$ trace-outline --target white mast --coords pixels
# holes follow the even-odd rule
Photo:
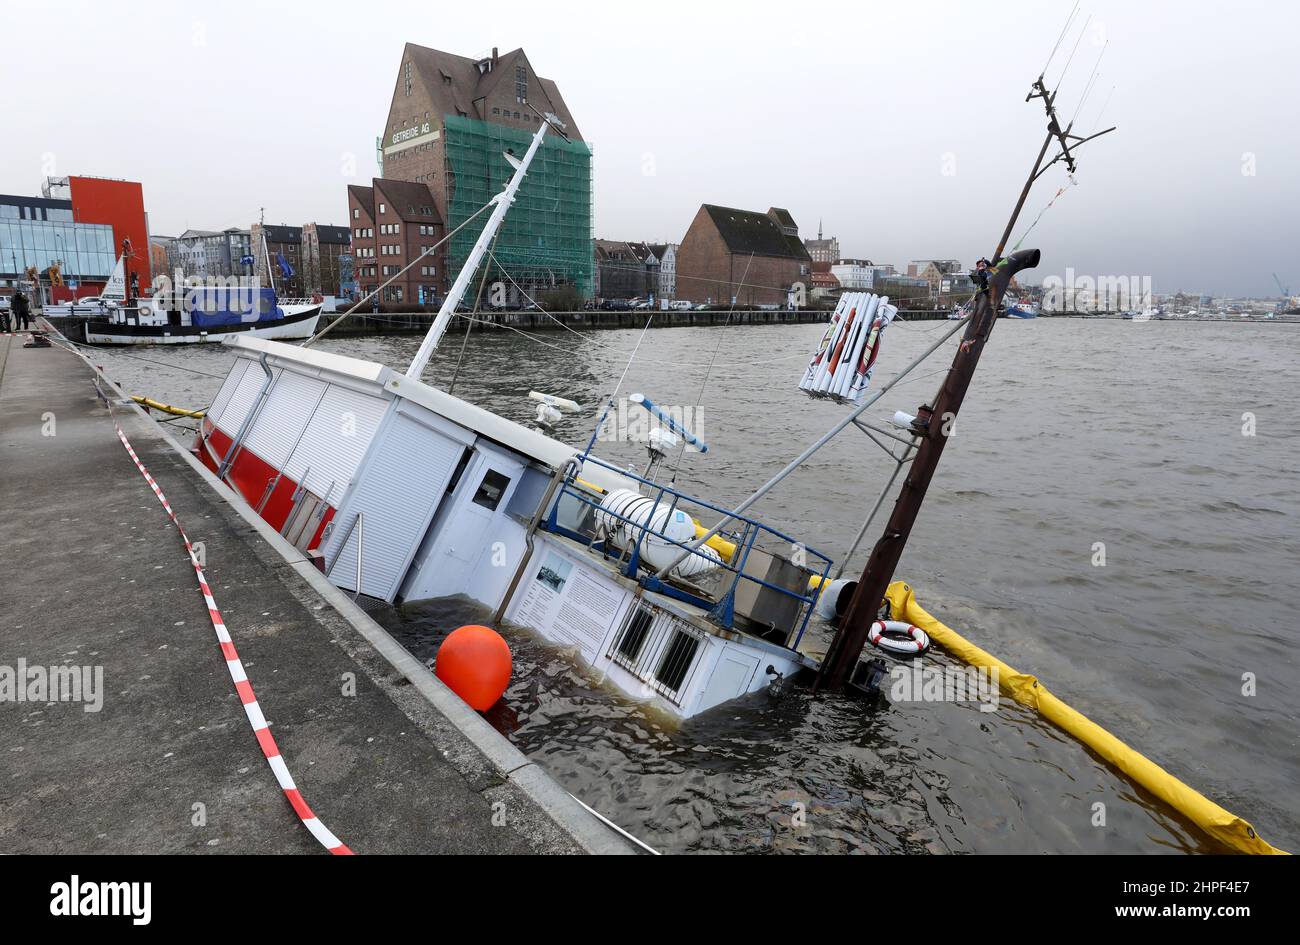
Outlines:
[[[406,378],[419,379],[433,354],[484,255],[488,249],[507,213],[548,128],[552,124],[561,129],[562,124],[555,115],[547,113],[534,136],[524,158],[520,160],[507,153],[505,158],[516,169],[504,190],[493,198],[494,209],[451,287],[434,321],[405,374]]]
[[[270,286],[275,292],[275,286],[274,271],[272,267],[272,261],[269,254],[269,247],[265,232],[265,226],[263,222],[261,229],[261,235],[263,244],[264,256],[267,267],[268,278],[270,282]]]

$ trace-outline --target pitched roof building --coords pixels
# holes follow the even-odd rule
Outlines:
[[[501,189],[512,171],[502,152],[522,154],[546,113],[554,113],[566,126],[567,140],[549,131],[497,240],[494,255],[511,277],[532,290],[570,284],[590,295],[593,280],[591,176],[591,153],[554,81],[538,76],[522,49],[470,58],[410,43],[404,46],[381,145],[382,179],[426,186],[438,223],[453,231]],[[439,268],[438,285],[445,290],[486,222],[482,216],[461,230],[449,243],[446,263]]]
[[[814,263],[833,263],[839,258],[840,254],[839,240],[834,236],[824,238],[819,220],[819,228],[817,237],[803,240],[805,245]]]
[[[596,239],[595,244],[595,254],[597,266],[596,296],[603,299],[617,299],[646,298],[659,293],[659,258],[646,243]]]
[[[431,188],[422,183],[376,178],[370,187],[354,185],[348,187],[349,214],[353,250],[354,276],[360,294],[367,294],[384,285],[379,301],[386,304],[432,304],[441,296],[446,260],[446,246],[435,248],[445,232]]]
[[[705,204],[698,211],[676,253],[677,297],[693,301],[743,305],[786,304],[790,288],[800,283],[807,284],[811,274],[811,257],[798,235],[798,227],[787,210],[772,207],[765,213]]]

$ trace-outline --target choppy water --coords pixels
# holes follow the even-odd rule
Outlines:
[[[1058,695],[1213,799],[1248,819],[1273,844],[1300,850],[1300,695],[1296,693],[1300,562],[1300,330],[1295,325],[1041,319],[999,323],[900,569],[929,610],[1017,668],[1035,674]],[[973,704],[919,703],[881,707],[794,692],[776,700],[764,692],[679,725],[597,686],[558,650],[520,631],[507,631],[516,657],[516,681],[490,718],[572,792],[662,850],[796,851],[1151,852],[1213,850],[1207,840],[1056,730],[1005,699],[997,713],[982,713]],[[703,405],[707,456],[688,454],[678,485],[724,503],[738,501],[838,418],[842,408],[799,395],[796,378],[821,329],[812,325],[649,331],[623,385],[666,404]],[[612,390],[638,332],[544,333],[538,342],[497,330],[471,336],[455,393],[521,422],[530,418],[529,389],[548,390],[593,406]],[[851,427],[756,508],[772,524],[840,557],[888,468],[876,447]],[[219,348],[104,353],[97,359],[132,391],[194,407],[210,400],[222,376],[232,359]],[[443,633],[483,616],[462,601],[408,607],[385,620],[414,653],[430,660]],[[929,321],[891,327],[877,380],[888,378],[948,326]],[[327,349],[404,366],[419,339],[373,338],[323,343]],[[914,407],[933,393],[947,354],[878,402],[875,417]],[[558,437],[584,443],[595,420],[592,408],[563,422]],[[450,337],[429,375],[445,386],[461,348]],[[603,456],[643,462],[639,447],[606,443]],[[1106,804],[1106,827],[1092,826],[1097,802]],[[1093,566],[1096,542],[1105,543],[1106,566]],[[1256,694],[1242,695],[1243,674],[1254,674]]]

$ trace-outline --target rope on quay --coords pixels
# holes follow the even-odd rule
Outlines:
[[[894,581],[886,591],[891,618],[904,620],[926,632],[934,642],[965,663],[977,667],[996,671],[1001,690],[1080,742],[1103,760],[1190,820],[1208,835],[1240,853],[1287,855],[1286,851],[1274,847],[1259,837],[1250,823],[1226,810],[1175,777],[1055,696],[1033,675],[1022,673],[973,644],[935,618],[916,602],[913,589],[903,581]]]
[[[137,455],[121,427],[114,418],[116,433],[136,467],[148,484],[178,531],[195,571],[230,676],[260,747],[286,798],[305,827],[331,854],[348,855],[354,853],[326,827],[307,804],[290,773],[259,705],[210,588],[204,570],[184,529],[162,490]]]

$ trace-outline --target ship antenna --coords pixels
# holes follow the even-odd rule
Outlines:
[[[1062,160],[1073,174],[1076,168],[1075,151],[1086,142],[1115,129],[1111,128],[1083,139],[1062,128],[1055,107],[1055,91],[1049,90],[1042,75],[1033,82],[1026,100],[1042,99],[1047,121],[1047,133],[993,255],[988,288],[978,292],[962,341],[935,399],[924,409],[929,418],[917,433],[917,449],[884,531],[875,545],[822,664],[816,687],[841,688],[851,678],[920,510],[995,320],[1010,279],[1019,271],[1036,267],[1041,257],[1037,249],[1020,250],[1003,259],[1002,254],[1034,183],[1052,165]],[[1044,162],[1054,143],[1060,150],[1050,161]]]

